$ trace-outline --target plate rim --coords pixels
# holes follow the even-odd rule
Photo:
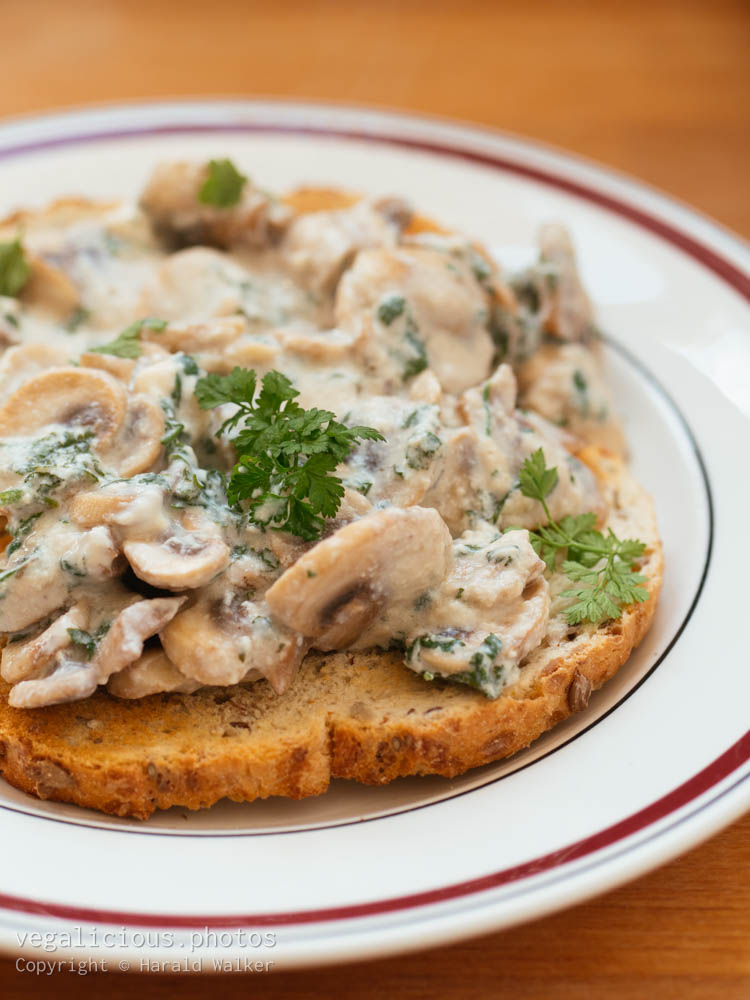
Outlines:
[[[707,518],[707,535],[702,569],[689,605],[677,627],[656,659],[636,682],[623,693],[619,699],[565,739],[542,754],[507,772],[467,788],[433,800],[395,807],[387,811],[356,818],[343,819],[314,825],[248,830],[205,830],[194,832],[173,829],[109,825],[91,820],[43,813],[33,808],[33,802],[28,806],[0,802],[0,811],[15,813],[50,822],[90,829],[107,834],[125,833],[143,836],[186,839],[195,838],[218,838],[235,839],[284,836],[379,822],[438,805],[495,785],[553,756],[595,728],[619,708],[653,676],[682,636],[697,608],[708,578],[713,556],[715,533],[715,502],[704,453],[682,408],[662,382],[631,349],[603,334],[604,345],[634,370],[655,392],[672,412],[683,433],[693,455],[705,494]]]
[[[177,101],[163,101],[119,103],[16,118],[0,122],[0,159],[25,155],[55,146],[91,141],[133,137],[151,133],[250,132],[287,133],[371,141],[429,153],[463,158],[547,184],[583,199],[627,219],[678,248],[721,279],[750,303],[750,278],[737,263],[737,257],[744,258],[750,248],[731,231],[673,198],[609,168],[546,145],[477,125],[457,122],[435,116],[415,115],[353,105],[279,100],[215,99],[185,99]],[[251,116],[260,109],[283,109],[288,113],[297,113],[303,118],[315,111],[340,119],[353,111],[366,111],[378,121],[366,119],[367,129],[359,130],[349,124],[346,129],[294,126],[273,127],[269,124],[213,123],[203,130],[194,123],[185,122],[173,128],[133,127],[127,130],[114,129],[6,146],[2,141],[7,133],[16,128],[43,128],[45,124],[61,125],[94,118],[104,110],[109,113],[132,114],[134,119],[146,112],[168,114],[178,108],[184,112],[201,110],[219,115],[229,107]],[[645,871],[682,852],[736,818],[750,803],[750,774],[746,774],[736,782],[680,818],[670,827],[654,832],[653,836],[666,847],[666,857],[649,855],[635,860],[635,872],[629,871],[619,879],[617,871],[605,875],[610,858],[601,858],[600,863],[605,869],[604,885],[580,887],[581,891],[569,895],[584,898]],[[642,830],[693,801],[743,767],[750,759],[750,731],[716,759],[681,785],[619,823],[584,838],[572,847],[589,842],[658,807],[666,801],[699,787],[701,781],[717,778],[678,805],[653,819],[647,819],[637,830]],[[255,927],[259,920],[240,916],[199,918],[164,915],[168,923],[160,924],[158,915],[143,913],[144,924],[137,923],[133,918],[139,915],[67,907],[27,900],[31,908],[23,912],[73,918],[79,916],[86,920],[128,920],[132,926],[195,926],[194,922],[182,925],[181,920],[198,920],[201,926],[213,920],[216,926],[241,926],[248,918]],[[403,136],[378,134],[372,130],[379,121],[382,128],[395,121],[403,128],[410,125],[457,132],[470,144],[471,139],[507,146],[505,154],[494,156],[490,153],[449,145],[449,136],[445,135],[442,141],[409,140]],[[702,242],[701,238],[681,231],[678,223],[651,215],[659,208],[682,216],[685,224],[707,228],[722,242],[729,245],[720,252]],[[345,913],[327,917],[316,916],[316,911],[303,911],[310,915],[307,920],[293,919],[285,923],[322,923],[326,920],[338,920],[392,911],[385,900],[372,904],[361,904],[353,909],[368,908],[365,913],[348,913],[346,907],[334,908]],[[655,202],[655,207],[647,210],[629,202],[622,194],[598,190],[594,185],[598,181],[624,188],[637,201],[640,194]],[[664,845],[663,837],[677,825],[683,826],[704,810],[710,810],[703,824],[691,824],[681,837]],[[421,907],[446,897],[446,888],[413,895],[434,897],[426,901],[412,902],[410,908]],[[525,152],[532,161],[538,156],[553,161],[546,171],[528,162],[525,166],[513,158],[523,156]],[[579,182],[551,171],[564,168],[573,173],[584,171],[588,176]],[[11,904],[15,898],[0,895],[0,908],[14,910],[20,909]],[[539,915],[568,904],[564,901],[553,907],[536,906],[532,915]],[[282,915],[276,914],[263,917],[268,924],[283,924]],[[462,895],[475,894],[497,886],[483,884]],[[484,876],[467,884],[483,883],[504,872]],[[568,847],[549,856],[565,853],[567,861],[574,859]],[[618,843],[638,831],[632,830],[617,839]],[[630,845],[629,849],[638,853],[643,844]],[[722,809],[712,808],[719,799],[724,800]],[[734,250],[734,260],[726,260],[726,254]],[[378,952],[395,951],[395,947],[383,947]],[[604,844],[585,853],[596,853]],[[457,927],[451,937],[461,936]],[[533,861],[515,867],[524,869]],[[495,919],[490,926],[499,926]]]

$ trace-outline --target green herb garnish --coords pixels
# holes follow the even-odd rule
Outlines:
[[[19,237],[12,241],[0,243],[0,295],[12,297],[17,297],[25,285],[30,276],[30,267],[27,261]]]
[[[556,570],[559,552],[567,555],[561,566],[563,573],[581,586],[562,591],[560,596],[572,598],[573,602],[564,612],[569,625],[589,621],[596,624],[606,620],[620,618],[624,605],[648,600],[649,592],[643,585],[648,578],[633,571],[633,562],[643,555],[646,546],[643,542],[631,539],[619,540],[610,528],[606,535],[595,529],[596,515],[592,513],[564,517],[558,522],[551,517],[546,500],[558,482],[557,469],[547,467],[541,447],[524,461],[519,477],[519,486],[523,495],[542,504],[548,523],[528,533],[535,550],[551,569]]]
[[[198,199],[201,203],[222,208],[231,207],[240,201],[242,190],[248,178],[240,173],[229,159],[211,160],[208,165],[208,175],[198,193]]]
[[[167,321],[152,317],[147,317],[136,321],[123,330],[113,341],[100,346],[90,348],[91,352],[113,355],[128,359],[135,359],[141,356],[140,333],[145,329],[161,332],[167,327]]]
[[[197,380],[195,395],[201,408],[210,409],[225,403],[235,404],[238,410],[222,424],[217,433],[221,435],[237,428],[233,441],[238,458],[228,485],[227,495],[230,503],[246,502],[250,518],[255,524],[289,532],[307,540],[319,539],[326,519],[335,516],[344,493],[343,482],[332,472],[350,453],[358,439],[385,440],[377,430],[363,426],[348,427],[337,420],[332,412],[315,408],[305,409],[294,400],[299,394],[287,377],[274,370],[263,376],[261,389],[256,398],[256,375],[254,371],[237,367],[227,376],[211,374]]]

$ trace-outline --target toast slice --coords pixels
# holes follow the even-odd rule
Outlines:
[[[439,680],[428,682],[405,667],[399,654],[374,651],[308,655],[290,691],[277,697],[265,681],[228,688],[204,688],[195,693],[156,695],[136,701],[121,701],[101,691],[84,701],[32,710],[11,709],[7,701],[8,684],[0,685],[0,773],[10,784],[41,798],[73,803],[111,814],[145,819],[157,809],[170,807],[205,808],[225,797],[239,802],[274,796],[301,798],[325,792],[332,777],[350,778],[368,784],[384,784],[400,776],[434,774],[452,777],[519,751],[572,713],[585,709],[590,693],[612,677],[647,631],[654,614],[662,579],[662,551],[651,501],[618,458],[590,449],[582,457],[594,468],[610,506],[609,524],[620,537],[637,537],[648,544],[640,571],[648,578],[649,600],[625,609],[619,621],[570,627],[560,615],[551,618],[545,642],[528,657],[519,680],[493,701],[468,688]]]

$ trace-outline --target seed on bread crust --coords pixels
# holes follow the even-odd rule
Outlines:
[[[567,697],[567,701],[571,712],[576,713],[584,710],[588,705],[592,689],[591,681],[578,670],[576,670],[568,688]]]

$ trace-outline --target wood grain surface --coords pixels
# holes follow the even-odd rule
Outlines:
[[[93,102],[184,95],[272,95],[380,105],[463,118],[541,139],[614,166],[668,191],[750,238],[750,3],[746,0],[631,0],[627,2],[415,2],[411,0],[266,0],[262,3],[236,0],[0,0],[3,80],[0,115],[7,116]],[[409,998],[643,998],[747,1000],[750,995],[750,815],[705,845],[641,880],[574,909],[510,931],[420,954],[336,969],[284,973],[281,954],[278,974],[213,978],[60,974],[44,980],[16,971],[12,960],[0,960],[0,996],[9,1000],[22,997],[160,997],[247,996],[287,998],[310,995]]]

